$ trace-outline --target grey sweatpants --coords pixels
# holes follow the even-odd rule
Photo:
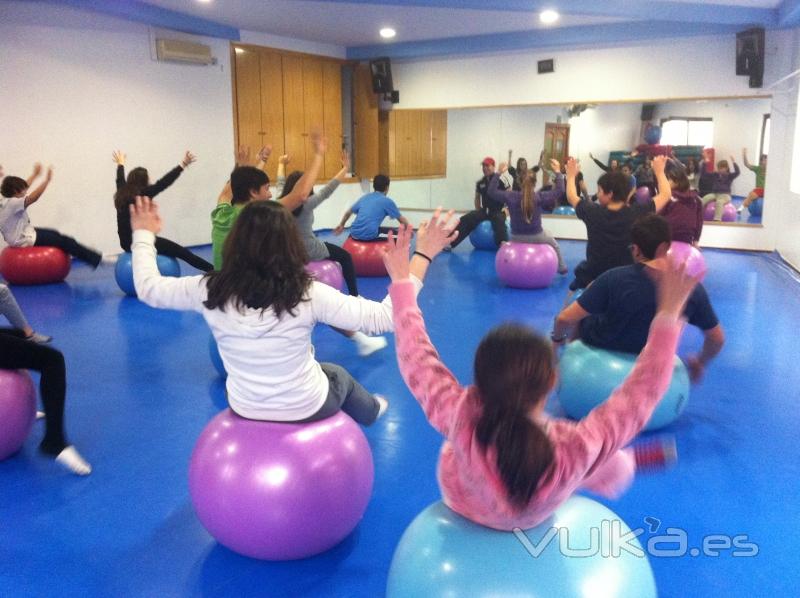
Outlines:
[[[359,424],[370,425],[377,419],[379,404],[375,397],[353,378],[349,372],[340,366],[332,363],[321,363],[320,365],[329,382],[329,388],[328,395],[324,404],[315,414],[297,423],[306,423],[322,420],[332,416],[339,410],[343,411]]]
[[[0,283],[0,314],[4,315],[9,321],[13,328],[21,330],[30,327],[14,297],[7,285]]]

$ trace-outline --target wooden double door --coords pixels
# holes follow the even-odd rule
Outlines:
[[[321,178],[331,178],[341,169],[340,152],[343,140],[342,125],[342,85],[341,62],[336,60],[285,52],[254,46],[234,44],[233,59],[235,83],[235,113],[237,144],[249,146],[254,154],[265,144],[273,145],[273,155],[267,169],[270,179],[275,180],[279,155],[288,154],[291,160],[287,170],[305,170],[313,158],[314,151],[309,134],[314,126],[321,127],[328,140],[328,150]]]

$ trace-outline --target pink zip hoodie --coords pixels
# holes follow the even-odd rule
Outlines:
[[[414,286],[409,279],[393,283],[390,288],[394,317],[398,360],[401,374],[432,426],[446,438],[440,454],[438,477],[445,504],[458,513],[475,522],[498,530],[526,529],[540,524],[563,502],[582,487],[609,498],[618,496],[630,485],[636,469],[632,450],[622,448],[632,440],[646,423],[670,383],[675,352],[683,324],[680,320],[659,315],[653,320],[647,344],[640,354],[630,375],[608,400],[579,422],[558,419],[542,418],[539,423],[544,427],[553,446],[554,460],[552,466],[543,476],[528,505],[522,510],[511,504],[497,468],[495,448],[484,449],[474,436],[482,408],[475,386],[462,387],[441,361],[427,334],[423,318],[416,301]]]

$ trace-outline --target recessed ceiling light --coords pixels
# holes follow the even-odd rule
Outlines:
[[[545,10],[540,13],[540,21],[544,24],[551,24],[555,22],[559,19],[559,13],[554,10]]]
[[[396,32],[393,28],[385,27],[387,28],[382,28],[379,32],[380,36],[385,39],[390,39],[395,37],[396,33]]]

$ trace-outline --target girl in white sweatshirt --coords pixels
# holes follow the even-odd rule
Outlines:
[[[388,404],[385,398],[369,393],[340,365],[316,362],[310,336],[317,321],[347,330],[360,330],[370,335],[393,331],[392,308],[388,297],[381,303],[342,294],[328,286],[313,280],[303,267],[307,261],[305,249],[291,213],[275,201],[252,202],[243,209],[223,248],[223,269],[198,276],[174,278],[161,276],[156,265],[155,236],[162,226],[156,205],[147,198],[138,198],[131,210],[133,234],[133,271],[138,298],[153,307],[196,311],[202,314],[215,337],[228,377],[226,382],[230,407],[241,416],[250,419],[289,422],[305,422],[325,419],[341,409],[358,422],[369,426],[384,412]],[[430,261],[450,240],[452,228],[447,226],[450,215],[440,220],[438,210],[429,224],[420,225],[416,251],[410,263],[418,292]],[[411,230],[401,230],[391,251],[409,251]]]

